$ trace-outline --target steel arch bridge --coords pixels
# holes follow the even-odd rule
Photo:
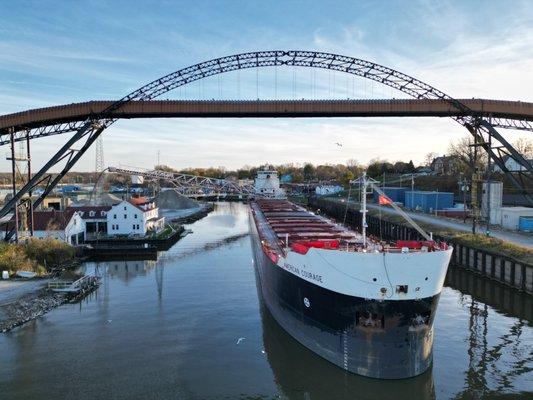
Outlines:
[[[72,136],[42,168],[30,178],[27,182],[0,211],[0,219],[17,207],[21,200],[29,202],[31,207],[37,207],[105,129],[112,125],[118,119],[106,117],[130,102],[138,100],[152,100],[176,88],[207,77],[241,69],[264,67],[291,66],[317,68],[339,71],[372,80],[398,90],[416,99],[439,99],[447,102],[459,111],[459,115],[451,117],[467,129],[473,137],[475,144],[483,148],[526,198],[533,204],[533,196],[527,192],[526,185],[533,181],[533,166],[496,130],[495,126],[528,130],[533,130],[528,121],[494,121],[476,112],[457,100],[432,86],[404,73],[369,61],[347,56],[323,52],[291,50],[287,51],[263,51],[237,54],[211,60],[197,64],[178,70],[153,81],[128,94],[105,109],[102,113],[84,121],[48,127],[49,131],[75,132]],[[8,128],[6,132],[0,133],[9,135],[11,143],[21,140],[30,140],[30,132],[19,132]],[[524,169],[513,176],[504,164],[505,157],[511,157]],[[25,197],[38,185],[45,185],[44,192],[34,200]],[[61,162],[65,163],[60,172],[55,176],[49,175],[48,171]]]
[[[235,182],[223,179],[174,172],[170,172],[158,170],[151,170],[133,167],[108,167],[107,170],[112,173],[134,176],[141,176],[146,179],[155,180],[163,180],[172,184],[177,192],[185,196],[194,197],[198,197],[230,195],[240,195],[246,198],[254,194],[254,190],[253,185],[246,185],[240,186]]]

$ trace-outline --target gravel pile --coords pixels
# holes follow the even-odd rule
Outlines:
[[[155,199],[156,204],[160,209],[171,210],[178,210],[194,208],[197,208],[201,205],[196,201],[178,193],[172,189],[168,189],[160,192]]]

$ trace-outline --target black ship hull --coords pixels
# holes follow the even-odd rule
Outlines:
[[[325,359],[346,370],[364,376],[385,379],[399,379],[412,377],[423,373],[431,367],[433,342],[433,319],[440,295],[416,300],[374,300],[346,295],[329,290],[307,281],[277,266],[264,252],[253,218],[250,218],[254,264],[259,280],[263,301],[276,321],[293,337],[302,344]]]

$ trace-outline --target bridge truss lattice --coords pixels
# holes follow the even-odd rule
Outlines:
[[[112,125],[117,119],[108,117],[109,113],[134,100],[151,100],[179,87],[210,76],[247,68],[288,66],[318,68],[339,71],[375,81],[400,91],[414,98],[423,99],[439,99],[447,101],[455,108],[461,111],[461,115],[452,117],[472,134],[476,145],[482,147],[488,154],[491,160],[501,169],[520,192],[533,204],[533,195],[526,190],[533,182],[533,166],[497,131],[496,127],[510,128],[533,131],[529,121],[495,120],[481,116],[447,94],[413,77],[393,69],[365,60],[331,53],[308,51],[290,51],[263,51],[237,54],[207,61],[178,70],[153,81],[126,95],[99,114],[92,117],[88,120],[28,130],[9,128],[0,133],[1,136],[8,135],[12,147],[16,141],[63,132],[74,132],[72,136],[28,182],[14,194],[13,198],[0,210],[0,219],[15,210],[18,204],[38,185],[45,185],[44,192],[34,200],[29,200],[33,207],[37,207],[63,177],[90,147],[106,128]],[[521,170],[515,174],[510,172],[504,162],[509,157],[514,159]],[[59,173],[54,176],[47,172],[60,163],[64,164]]]

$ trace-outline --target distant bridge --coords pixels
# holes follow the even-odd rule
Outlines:
[[[117,167],[108,167],[109,172],[142,177],[153,180],[164,180],[170,182],[174,187],[177,192],[189,197],[205,197],[233,195],[247,197],[254,194],[254,189],[253,184],[240,185],[236,182],[224,179],[220,179],[180,173],[157,170],[152,170],[130,167],[125,168]]]
[[[463,117],[468,115],[465,111],[457,108],[448,101],[440,99],[394,99],[372,100],[255,100],[243,101],[209,100],[193,101],[171,100],[164,101],[152,100],[131,101],[116,110],[111,107],[117,101],[94,101],[34,109],[22,112],[0,116],[0,146],[9,143],[8,129],[22,133],[21,137],[25,140],[25,131],[30,130],[30,139],[73,131],[75,123],[98,117],[113,118],[228,118],[319,117]],[[525,130],[530,130],[533,119],[533,103],[526,102],[477,99],[458,99],[470,110],[481,116],[492,119],[492,126]]]

